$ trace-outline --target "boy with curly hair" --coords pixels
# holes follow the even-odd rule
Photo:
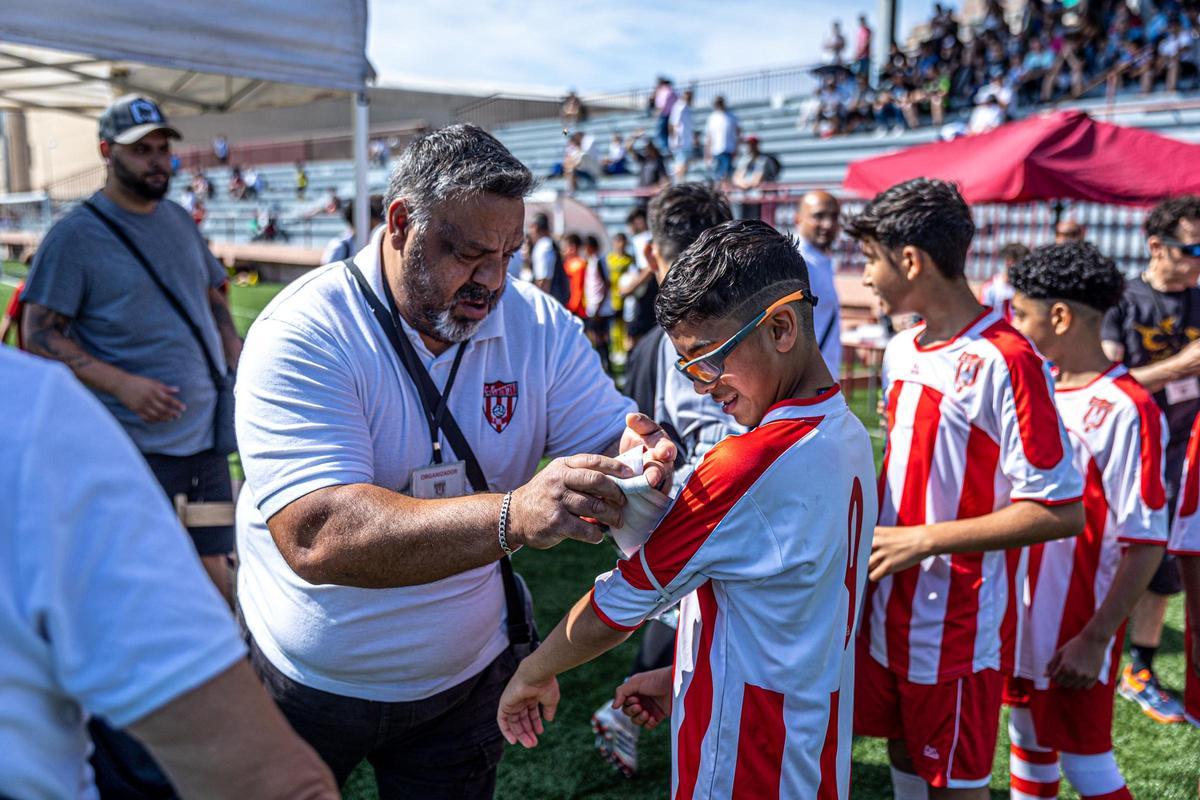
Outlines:
[[[1055,366],[1055,402],[1067,429],[1074,463],[1084,478],[1085,529],[1079,535],[1033,546],[1023,604],[1025,616],[1017,675],[1009,684],[1012,798],[1016,799],[1057,797],[1060,769],[1083,798],[1131,799],[1112,750],[1113,705],[1126,619],[1161,561],[1168,530],[1162,455],[1167,442],[1166,420],[1151,396],[1122,365],[1110,362],[1101,347],[1100,330],[1105,313],[1120,301],[1125,282],[1113,262],[1088,243],[1070,243],[1039,248],[1011,269],[1013,322]]]

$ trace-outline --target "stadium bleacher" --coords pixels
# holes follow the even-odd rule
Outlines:
[[[340,215],[319,212],[330,189],[344,197],[351,193],[354,169],[348,160],[308,163],[309,189],[303,201],[296,198],[293,164],[255,165],[266,187],[256,200],[235,201],[225,193],[230,167],[205,170],[216,191],[202,229],[213,242],[249,242],[253,234],[253,221],[258,207],[275,207],[290,244],[318,248],[344,230]],[[807,188],[838,188],[850,162],[937,139],[938,130],[931,126],[881,138],[865,132],[824,139],[798,127],[802,97],[790,97],[782,100],[747,103],[733,108],[745,134],[758,136],[763,151],[777,156],[783,167],[781,182]],[[1181,102],[1178,95],[1129,95],[1109,107],[1103,98],[1084,100],[1064,107],[1083,109],[1115,123],[1147,129],[1185,141],[1200,142],[1200,103]],[[1123,261],[1136,262],[1141,256],[1141,243],[1136,231],[1141,212],[1086,204],[1071,211],[1088,229],[1089,237]],[[539,176],[546,176],[561,158],[565,139],[558,120],[540,120],[509,125],[495,130],[496,135]],[[596,209],[611,233],[619,230],[637,198],[621,191],[636,188],[635,175],[603,176],[595,187],[578,190],[574,197]],[[1027,230],[1036,245],[1046,233],[1053,211],[1045,206],[1009,209],[991,230],[983,214],[978,250],[991,253],[1015,230]],[[601,152],[614,132],[626,137],[651,122],[642,111],[600,115],[582,128],[595,138]],[[383,191],[387,180],[387,168],[377,167],[370,172],[371,191]],[[707,168],[701,163],[692,163],[688,178],[707,179]],[[543,186],[553,190],[566,190],[563,178],[544,178]],[[696,109],[695,128],[702,130],[709,109]],[[980,260],[978,279],[995,266],[991,257]],[[178,178],[172,197],[181,199],[186,181]]]

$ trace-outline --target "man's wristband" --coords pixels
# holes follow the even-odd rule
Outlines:
[[[512,556],[516,550],[510,548],[507,539],[508,528],[509,522],[509,514],[512,496],[512,492],[508,492],[503,497],[499,519],[498,532],[499,545],[507,556]]]

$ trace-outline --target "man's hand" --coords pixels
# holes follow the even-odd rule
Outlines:
[[[675,445],[659,425],[647,415],[639,413],[629,413],[626,418],[627,426],[621,438],[619,452],[623,453],[636,447],[645,447],[647,451],[643,463],[643,472],[651,486],[660,490],[669,485],[673,474],[677,450]]]
[[[1046,674],[1057,685],[1069,689],[1088,689],[1096,683],[1103,665],[1104,656],[1108,645],[1108,641],[1098,641],[1081,633],[1068,641],[1058,650],[1047,665]]]
[[[149,378],[138,376],[130,376],[122,384],[116,394],[117,399],[124,405],[139,416],[144,422],[153,423],[178,419],[187,408],[176,396],[179,391],[179,387],[169,386]]]
[[[924,558],[931,554],[927,548],[924,526],[901,527],[883,526],[876,527],[869,562],[869,580],[878,581],[887,576],[896,573],[921,562]]]
[[[600,526],[618,527],[622,524],[621,511],[626,499],[618,486],[608,476],[623,478],[633,477],[633,470],[615,459],[599,455],[584,454],[554,460],[524,486],[514,491],[510,509],[510,543],[545,550],[569,537],[594,544],[602,541],[604,533]],[[580,517],[589,518],[595,522],[586,521]]]
[[[649,730],[654,728],[670,716],[672,704],[672,666],[662,668],[633,675],[616,689],[613,708],[620,708],[636,724]]]
[[[528,682],[519,667],[516,673],[506,687],[500,699],[497,715],[497,720],[501,733],[509,744],[519,743],[529,750],[537,745],[537,736],[544,733],[542,717],[548,722],[553,721],[560,696],[556,678],[552,677],[547,681],[539,683]]]

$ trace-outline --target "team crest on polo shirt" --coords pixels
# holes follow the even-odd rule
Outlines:
[[[485,417],[492,428],[499,434],[506,428],[513,416],[518,396],[518,382],[508,382],[496,381],[489,383],[485,383],[483,389],[483,400]]]
[[[1108,415],[1114,407],[1114,404],[1099,397],[1092,397],[1089,402],[1089,406],[1083,417],[1083,430],[1085,433],[1094,431],[1100,428],[1105,421]]]
[[[975,384],[982,361],[980,356],[970,353],[963,353],[957,363],[954,386],[956,393]]]

